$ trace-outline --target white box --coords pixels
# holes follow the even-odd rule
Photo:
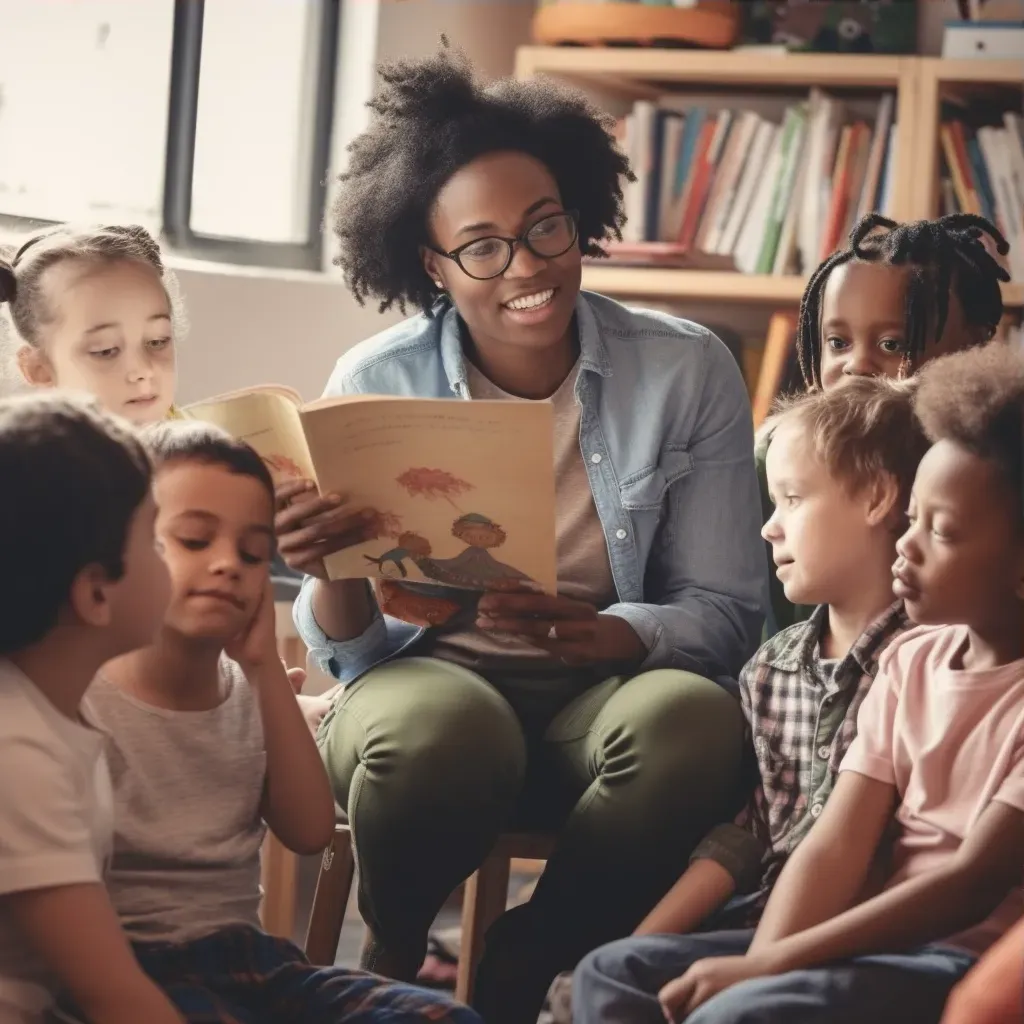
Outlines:
[[[1013,22],[947,22],[944,31],[942,57],[957,59],[974,58],[1022,61],[1022,80],[1024,80],[1024,24]]]

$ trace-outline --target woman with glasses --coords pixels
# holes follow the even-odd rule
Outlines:
[[[280,493],[279,546],[290,565],[308,574],[294,612],[299,629],[318,662],[344,685],[317,738],[339,803],[348,812],[358,856],[360,908],[370,931],[363,965],[398,978],[413,978],[424,957],[430,924],[452,890],[479,865],[503,829],[558,831],[559,844],[529,902],[506,913],[488,935],[474,1000],[489,1024],[534,1022],[550,980],[601,941],[628,933],[678,876],[695,844],[711,826],[733,813],[740,786],[743,718],[730,684],[759,641],[766,579],[749,405],[740,372],[726,349],[707,329],[662,313],[634,310],[580,289],[582,256],[597,255],[623,224],[621,180],[629,171],[603,117],[580,96],[540,81],[477,86],[466,61],[444,50],[437,57],[386,67],[369,129],[354,142],[333,218],[345,280],[358,299],[420,312],[343,355],[327,386],[326,395],[359,392],[554,404],[559,593],[488,593],[469,617],[426,629],[388,614],[398,583],[385,583],[378,596],[365,581],[326,581],[321,557],[361,538],[359,510],[296,488]],[[474,536],[487,545],[487,523],[473,523]]]

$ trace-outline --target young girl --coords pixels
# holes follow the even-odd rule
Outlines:
[[[277,1020],[315,1024],[411,1024],[428,1020],[479,1024],[479,1017],[442,996],[359,972],[312,967],[294,945],[259,929],[259,851],[267,826],[291,850],[308,855],[323,850],[334,832],[334,802],[316,746],[298,710],[276,648],[274,614],[268,569],[273,551],[274,492],[268,469],[252,449],[208,425],[187,421],[156,426],[147,437],[155,460],[156,537],[170,573],[172,596],[155,644],[106,666],[96,681],[94,711],[99,725],[109,734],[116,839],[108,877],[110,895],[144,969],[169,995],[187,1019],[195,1022]]]
[[[1004,311],[999,283],[1010,278],[985,245],[984,236],[1001,256],[1008,252],[1008,243],[992,223],[972,214],[954,214],[934,220],[901,224],[875,214],[863,218],[851,233],[848,247],[831,255],[812,274],[801,301],[796,346],[800,369],[806,387],[830,389],[857,375],[901,377],[912,374],[931,358],[987,342],[993,336]],[[807,618],[813,609],[789,603],[775,574],[770,575],[771,602],[766,629],[768,635]],[[771,430],[759,437],[755,452],[765,522],[774,509],[767,492],[765,462]]]
[[[15,334],[17,364],[26,382],[36,386],[56,386],[92,393],[108,409],[141,426],[172,416],[175,385],[175,335],[181,324],[174,277],[165,269],[157,242],[139,226],[112,226],[80,231],[62,227],[34,236],[13,252],[0,249],[0,302],[7,302]]]
[[[76,231],[64,226],[32,237],[16,250],[0,248],[0,304],[9,303],[9,319],[14,328],[17,366],[28,385],[87,391],[105,407],[140,427],[179,416],[173,405],[176,387],[176,343],[186,325],[175,276],[164,266],[159,244],[140,226],[109,226]],[[327,699],[300,695],[300,705],[311,729],[315,730],[331,705]],[[280,561],[272,567],[275,576],[295,577]],[[296,687],[302,686],[304,672],[292,674]]]

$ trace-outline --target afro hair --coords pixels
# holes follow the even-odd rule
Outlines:
[[[980,457],[995,462],[1024,509],[1024,358],[1005,343],[995,341],[983,346],[937,359],[922,368],[915,403],[915,411],[930,441],[948,440]]]
[[[603,256],[602,240],[620,237],[624,219],[622,181],[635,179],[612,134],[614,120],[594,107],[583,95],[541,80],[523,81],[504,79],[484,88],[475,81],[469,60],[442,40],[442,49],[430,58],[387,65],[378,70],[383,86],[371,102],[371,126],[353,141],[331,218],[340,249],[334,262],[342,268],[347,285],[361,304],[370,296],[377,298],[382,312],[396,305],[403,313],[410,304],[429,315],[440,293],[421,265],[420,247],[429,243],[427,223],[432,204],[443,185],[457,170],[484,154],[500,151],[522,152],[535,158],[551,170],[565,207],[579,212],[579,244],[584,255]]]

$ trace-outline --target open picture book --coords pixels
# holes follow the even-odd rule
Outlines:
[[[548,402],[474,401],[352,394],[303,404],[297,392],[269,384],[225,394],[186,407],[185,416],[213,423],[249,444],[262,456],[277,484],[296,477],[314,480],[321,494],[343,495],[353,509],[372,509],[367,541],[325,557],[324,564],[330,579],[365,578],[476,591],[528,588],[554,592],[556,586],[555,496],[552,407]]]

